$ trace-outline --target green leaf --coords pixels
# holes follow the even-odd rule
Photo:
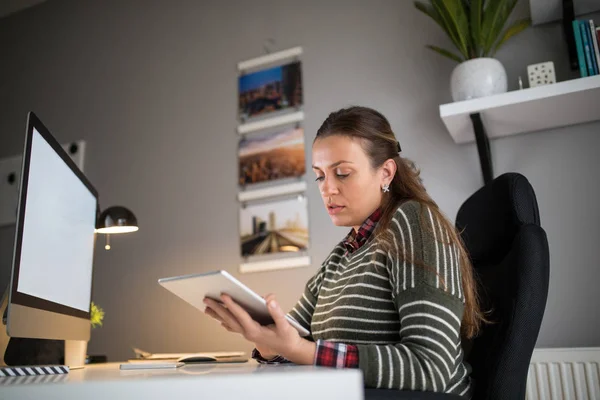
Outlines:
[[[471,15],[470,14],[471,6],[471,0],[462,0],[462,2],[463,8],[467,16]]]
[[[414,4],[417,9],[425,14],[434,20],[444,31],[444,32],[448,33],[448,32],[444,23],[444,22],[441,17],[431,5],[419,1],[415,1]]]
[[[491,55],[494,55],[499,49],[507,40],[521,32],[531,25],[531,18],[525,18],[520,20],[519,20],[512,24],[504,33],[492,51]]]
[[[459,62],[459,63],[464,61],[464,58],[461,57],[449,51],[436,46],[431,45],[427,45],[426,47],[442,55],[443,56],[447,57],[454,61]]]
[[[467,49],[468,50],[471,46],[469,23],[469,17],[467,11],[470,7],[465,9],[464,2],[459,1],[455,0],[442,0],[448,10],[452,16],[455,20],[458,28],[458,32],[460,36],[462,41]]]
[[[482,27],[483,55],[490,55],[493,46],[497,41],[503,28],[516,4],[518,0],[497,0],[495,1],[490,1],[488,5],[484,11]]]
[[[455,23],[456,24],[458,36],[466,58],[469,58],[471,43],[469,32],[469,27],[468,14],[466,13],[462,2],[455,0],[438,0],[444,4],[450,16]]]
[[[453,42],[465,58],[469,58],[469,31],[468,20],[461,1],[451,0],[432,0],[433,5],[444,21]]]
[[[438,11],[436,7],[435,7],[430,4],[425,4],[419,1],[415,1],[415,7],[419,10],[432,18],[443,30],[448,36],[455,46],[460,50],[460,48],[456,40],[456,35],[453,27],[448,25],[448,20],[444,18]]]
[[[481,35],[481,30],[483,7],[483,0],[472,0],[470,7],[470,26],[473,51],[474,55],[478,57],[482,46]]]

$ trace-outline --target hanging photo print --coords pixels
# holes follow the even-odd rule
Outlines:
[[[275,201],[267,203],[247,206],[240,209],[240,226],[241,252],[242,256],[247,256],[273,253],[294,252],[307,250],[309,241],[307,206],[305,198],[300,199],[294,198],[287,200]]]
[[[239,116],[243,119],[265,114],[284,109],[298,107],[303,104],[303,96],[301,66],[301,62],[297,61],[288,64],[258,71],[243,75],[239,77]]]
[[[240,140],[239,147],[239,185],[245,185],[291,177],[298,177],[304,175],[306,170],[305,163],[304,134],[302,127],[288,130],[245,137]]]

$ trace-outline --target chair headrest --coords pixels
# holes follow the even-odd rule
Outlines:
[[[463,203],[458,212],[456,220],[456,225],[462,235],[474,264],[482,263],[486,264],[500,261],[509,250],[513,239],[520,226],[527,224],[540,225],[539,211],[536,197],[533,188],[529,182],[523,175],[516,173],[506,173],[496,178],[473,194]]]

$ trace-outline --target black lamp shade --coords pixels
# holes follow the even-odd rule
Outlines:
[[[139,229],[137,219],[133,213],[127,208],[120,206],[114,206],[108,208],[101,213],[98,219],[96,231],[103,234],[116,234],[121,233],[134,232]]]

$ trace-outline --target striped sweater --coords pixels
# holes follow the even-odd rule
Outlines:
[[[336,246],[317,272],[308,282],[301,298],[289,314],[311,332],[312,339],[358,345],[359,368],[363,371],[366,387],[451,393],[459,394],[467,398],[471,396],[470,366],[464,363],[460,337],[460,326],[464,308],[464,304],[457,248],[449,243],[449,236],[429,209],[414,201],[410,201],[399,206],[394,215],[389,228],[399,252],[388,252],[372,237],[356,252],[349,254],[341,243]],[[399,257],[393,254],[406,254],[408,257]]]

